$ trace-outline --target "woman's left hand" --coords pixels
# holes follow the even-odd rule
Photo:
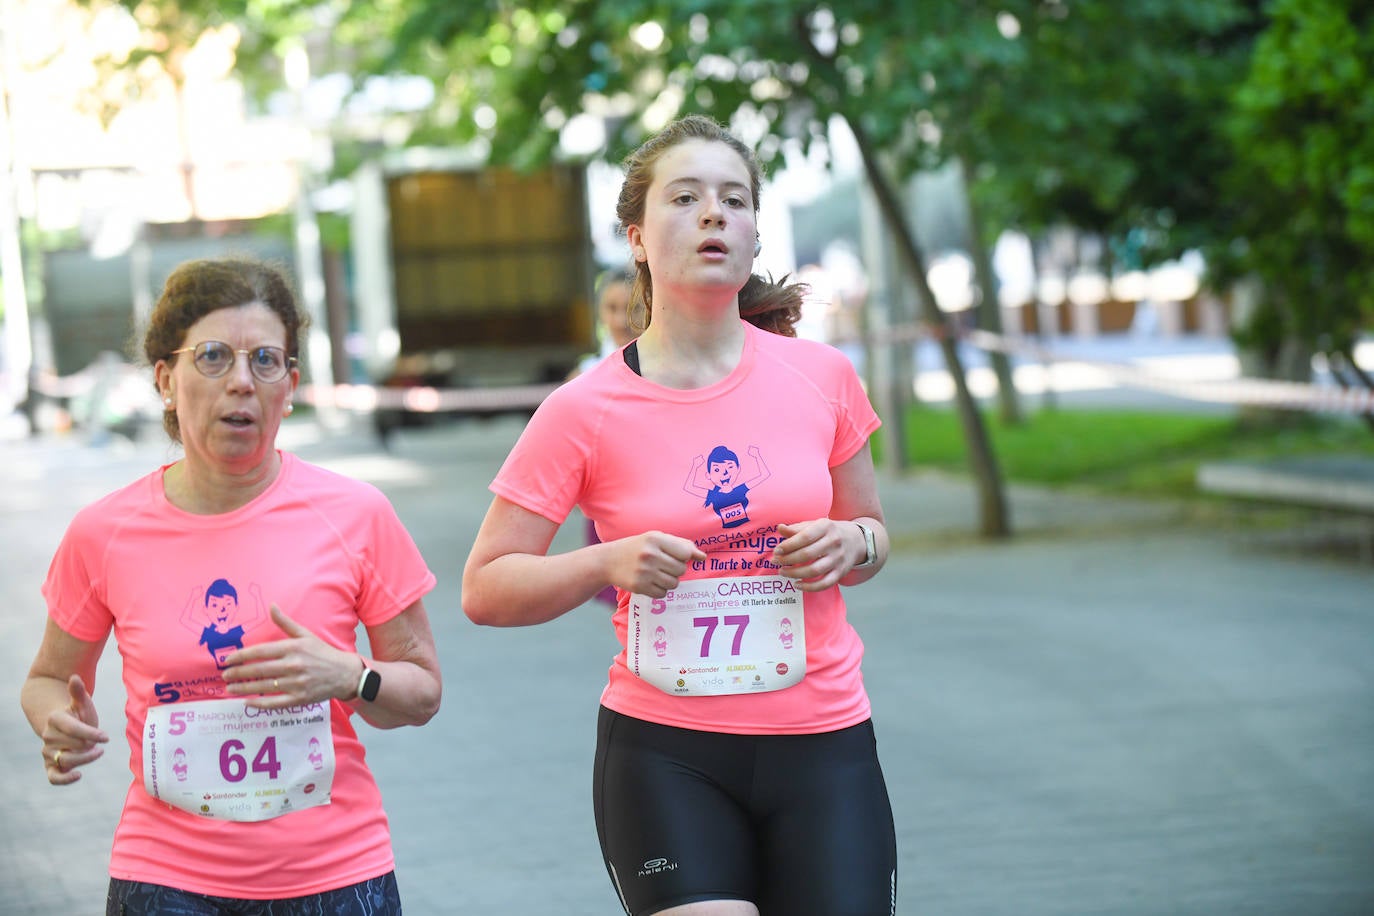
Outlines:
[[[773,560],[779,567],[782,575],[799,580],[797,587],[803,591],[820,591],[835,585],[846,575],[861,558],[855,559],[851,532],[857,533],[857,527],[851,522],[822,518],[809,521],[778,525],[778,531],[785,539],[774,549]]]
[[[228,666],[223,674],[229,695],[251,697],[248,704],[257,708],[272,709],[325,701],[332,698],[347,700],[353,697],[362,672],[362,663],[358,655],[330,646],[312,632],[289,617],[273,603],[270,608],[271,619],[289,638],[252,646],[232,653],[227,659]]]

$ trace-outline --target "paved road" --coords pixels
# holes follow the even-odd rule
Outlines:
[[[1200,527],[1176,509],[1014,489],[1010,497],[1019,536],[994,547],[973,540],[974,498],[965,482],[918,474],[882,489],[897,549],[882,576],[850,595],[853,618],[868,647],[865,670],[899,828],[901,913],[943,916],[1123,916],[1249,914],[1352,916],[1374,909],[1374,569],[1261,550],[1232,530]],[[484,488],[519,429],[509,420],[402,433],[388,455],[357,435],[322,436],[307,422],[288,427],[283,442],[311,459],[377,483],[390,495],[440,578],[429,600],[447,678],[444,708],[427,728],[363,734],[393,822],[401,885],[411,914],[613,914],[617,907],[599,859],[590,812],[590,770],[596,702],[614,646],[605,611],[591,605],[543,627],[499,631],[473,627],[458,610],[460,567],[488,499]],[[118,748],[70,789],[49,788],[16,697],[45,618],[38,588],[52,550],[75,509],[168,457],[165,445],[94,448],[72,439],[0,444],[0,756],[8,776],[0,785],[0,915],[101,913],[109,842],[128,775]],[[107,651],[96,699],[107,727],[122,716],[117,657]],[[559,543],[575,544],[581,527],[570,525]]]

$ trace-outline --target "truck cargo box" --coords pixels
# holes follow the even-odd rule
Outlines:
[[[596,348],[591,295],[594,260],[587,212],[585,168],[574,164],[556,164],[526,173],[507,168],[451,166],[413,153],[399,163],[366,165],[356,176],[353,227],[355,286],[364,365],[373,383],[386,387],[425,385],[447,390],[550,386],[564,379],[580,357]],[[509,409],[531,411],[539,399],[528,397]],[[382,421],[405,422],[421,418],[392,416]],[[474,402],[471,412],[491,412]]]

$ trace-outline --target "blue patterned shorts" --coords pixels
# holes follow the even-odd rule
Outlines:
[[[198,894],[158,885],[111,878],[107,897],[106,916],[401,916],[402,910],[395,873],[390,873],[346,887],[311,895],[273,900],[256,900],[220,897]]]

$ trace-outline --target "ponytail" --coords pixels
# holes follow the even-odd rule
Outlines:
[[[788,283],[788,274],[775,282],[771,277],[766,279],[757,274],[752,274],[738,295],[740,316],[762,330],[789,337],[796,337],[795,325],[800,318],[803,298],[808,288],[804,282]]]

